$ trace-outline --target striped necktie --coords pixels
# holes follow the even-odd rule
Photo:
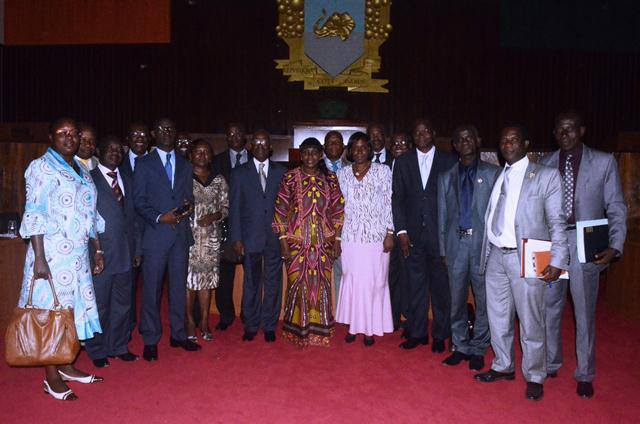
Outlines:
[[[107,172],[107,175],[112,179],[111,183],[111,187],[114,195],[117,201],[122,208],[124,205],[124,197],[118,182],[117,173],[116,171],[110,171],[112,172]]]

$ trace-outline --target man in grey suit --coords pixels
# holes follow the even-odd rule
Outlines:
[[[576,326],[577,368],[573,376],[577,382],[577,395],[590,399],[594,392],[592,381],[595,375],[595,314],[598,291],[599,273],[615,258],[622,254],[627,229],[626,225],[627,209],[624,200],[616,160],[612,155],[592,149],[581,143],[586,130],[581,115],[573,111],[561,112],[556,118],[554,135],[561,149],[542,158],[541,163],[560,170],[564,190],[564,210],[567,217],[570,262],[569,271],[570,281],[565,280],[544,290],[547,319],[547,375],[554,378],[562,364],[561,321],[568,286],[572,295]],[[600,219],[607,217],[609,225],[609,247],[596,255],[597,261],[581,264],[577,256],[576,221]]]
[[[484,218],[491,193],[499,168],[495,165],[479,160],[479,149],[481,141],[474,125],[462,125],[453,131],[452,144],[459,157],[459,162],[440,175],[438,187],[438,224],[440,255],[448,271],[451,296],[451,322],[452,340],[456,350],[442,363],[451,366],[457,365],[464,360],[469,361],[469,369],[480,371],[484,366],[484,354],[490,342],[490,337],[486,309],[485,281],[479,270],[482,244],[485,229]],[[469,280],[475,297],[476,313],[473,337],[469,338],[469,331],[467,323],[467,303]]]
[[[485,221],[485,232],[481,260],[481,271],[485,271],[488,316],[491,334],[491,343],[495,356],[490,371],[475,375],[476,380],[487,382],[514,379],[514,314],[518,314],[520,325],[520,340],[523,354],[522,371],[527,384],[525,395],[528,400],[540,400],[543,395],[543,384],[547,373],[546,369],[544,284],[558,280],[562,269],[566,269],[569,255],[565,229],[566,218],[562,209],[562,190],[560,173],[555,169],[531,162],[526,155],[529,139],[524,128],[520,126],[508,126],[502,130],[499,145],[499,149],[506,163],[493,188]],[[521,278],[521,250],[524,237],[551,241],[550,263],[542,272],[542,279]]]
[[[109,136],[99,141],[97,152],[100,164],[90,172],[97,190],[97,209],[100,215],[105,221],[105,231],[99,235],[105,263],[103,272],[93,277],[95,295],[103,332],[86,342],[86,350],[96,367],[104,367],[109,365],[108,357],[116,357],[124,361],[135,361],[139,357],[129,352],[127,345],[131,335],[130,312],[135,299],[131,288],[133,281],[131,276],[133,267],[141,263],[141,241],[138,223],[133,201],[133,183],[130,176],[122,172],[119,166],[123,157],[123,149],[120,141],[117,137]]]

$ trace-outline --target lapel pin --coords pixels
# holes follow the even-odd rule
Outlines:
[[[535,173],[534,172],[530,172],[532,173],[529,173],[529,179],[533,179],[535,177]]]
[[[478,184],[482,184],[484,180],[483,181],[483,177],[482,179],[481,177],[477,179]]]

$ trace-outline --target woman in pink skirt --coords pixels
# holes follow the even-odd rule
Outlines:
[[[350,137],[347,147],[347,157],[354,163],[339,170],[337,175],[345,201],[344,224],[341,235],[342,264],[343,272],[337,307],[336,321],[350,326],[345,340],[348,344],[356,340],[356,334],[364,334],[364,345],[369,346],[374,344],[374,335],[380,336],[393,331],[393,326],[388,281],[389,253],[393,247],[393,226],[391,206],[392,184],[392,174],[389,166],[371,162],[373,155],[373,148],[368,136],[361,132],[356,132]]]

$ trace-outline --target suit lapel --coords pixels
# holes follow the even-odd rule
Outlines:
[[[451,184],[453,187],[455,198],[455,203],[457,207],[456,215],[460,212],[460,189],[459,184],[460,186],[459,175],[459,163],[457,163],[455,167],[451,171]]]
[[[522,208],[526,208],[527,207],[523,204],[529,200],[529,192],[531,189],[537,176],[538,165],[535,163],[530,161],[525,172],[521,188],[520,194],[516,211],[516,222],[520,221],[519,220],[519,215]]]
[[[159,149],[156,148],[150,155],[153,155],[152,159],[153,165],[156,169],[156,173],[157,172],[165,178],[159,178],[171,191],[172,188],[166,173],[163,163],[163,161],[160,156]],[[163,151],[163,155],[167,153]],[[176,162],[177,164],[177,157]],[[177,171],[176,174],[177,176]]]
[[[266,186],[265,192],[269,192],[275,188],[277,188],[279,184],[279,180],[277,182],[276,169],[275,163],[270,160],[269,161],[269,169],[267,177]]]
[[[593,169],[592,158],[592,154],[591,149],[584,145],[583,144],[583,149],[577,176],[575,190],[575,197],[579,197],[579,193],[586,192],[588,188],[589,174],[589,170]],[[575,204],[575,198],[574,201]]]
[[[99,168],[95,168],[91,173],[94,178],[93,179],[96,186],[96,191],[102,192],[102,196],[107,199],[110,199],[106,201],[113,207],[119,206],[113,191],[109,183],[105,177],[102,173]],[[120,172],[119,170],[116,171]]]
[[[417,150],[413,148],[413,150],[405,154],[413,156],[408,159],[408,165],[410,177],[414,182],[417,186],[424,190],[424,186],[422,186],[422,181],[419,167]]]

